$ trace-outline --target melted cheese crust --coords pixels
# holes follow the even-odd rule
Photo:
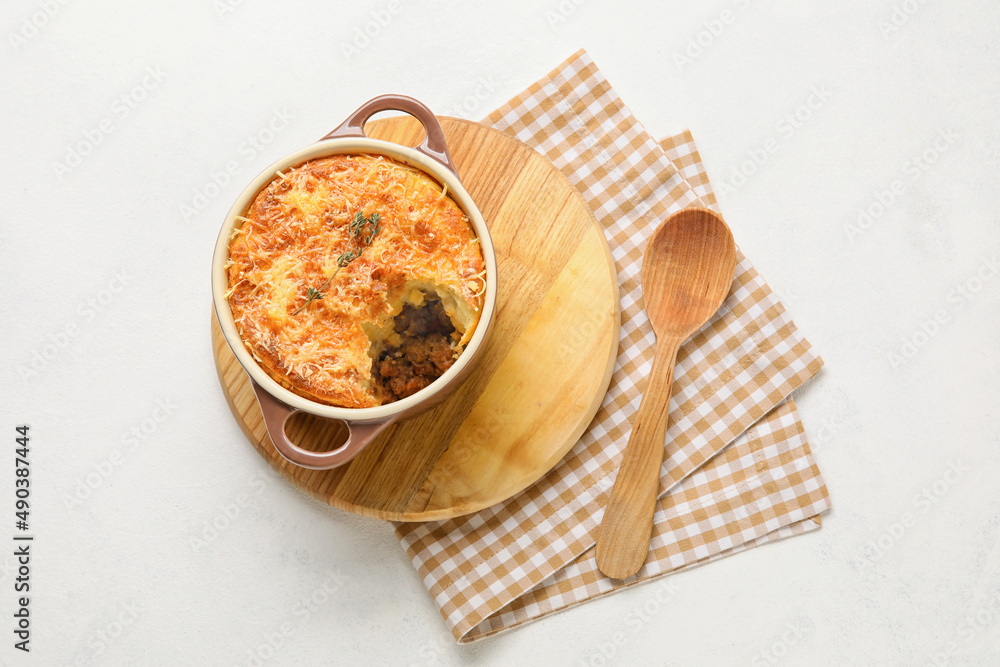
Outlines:
[[[381,155],[343,155],[313,160],[280,174],[259,193],[231,236],[227,296],[242,342],[270,376],[294,392],[312,400],[348,408],[370,407],[382,404],[372,377],[371,333],[391,331],[391,318],[401,310],[403,299],[419,301],[427,290],[437,292],[456,326],[455,354],[461,353],[479,321],[485,288],[485,265],[474,229],[444,188],[423,172]],[[319,288],[335,271],[340,254],[360,247],[347,230],[358,211],[366,216],[379,212],[382,229],[362,255],[343,268],[323,291],[324,297],[293,314],[306,300],[309,287]]]

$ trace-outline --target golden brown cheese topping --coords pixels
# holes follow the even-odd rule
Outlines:
[[[425,173],[381,155],[343,155],[309,161],[278,176],[258,194],[231,238],[227,295],[241,339],[270,376],[294,392],[312,400],[350,408],[371,407],[409,395],[439,376],[463,350],[479,321],[485,288],[485,266],[478,240],[466,216],[442,187]],[[368,217],[377,214],[379,229],[365,248],[364,237],[352,236],[350,226],[358,214]],[[338,270],[338,257],[360,250],[361,254]],[[323,297],[309,301],[309,288],[321,288]]]

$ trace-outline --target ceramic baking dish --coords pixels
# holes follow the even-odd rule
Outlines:
[[[290,462],[307,468],[327,469],[346,464],[390,424],[428,409],[441,402],[467,378],[481,354],[492,327],[497,289],[496,258],[489,232],[480,212],[462,184],[449,154],[440,124],[430,109],[415,99],[399,95],[383,95],[366,102],[339,126],[317,142],[282,158],[262,171],[240,194],[227,214],[215,247],[212,269],[213,302],[222,332],[237,359],[249,376],[269,435],[277,451]],[[486,268],[484,301],[478,325],[464,350],[448,370],[428,386],[410,396],[382,406],[363,408],[344,408],[312,401],[285,388],[263,370],[245,346],[237,330],[226,294],[228,288],[226,265],[229,255],[230,235],[259,192],[275,178],[276,173],[315,159],[340,154],[380,154],[422,170],[447,188],[448,193],[465,214],[478,237]],[[346,442],[330,452],[314,452],[301,448],[290,440],[285,432],[286,421],[297,411],[344,422],[350,431]],[[414,147],[368,138],[363,129],[371,115],[385,110],[396,110],[410,114],[422,124],[426,134],[423,142]]]

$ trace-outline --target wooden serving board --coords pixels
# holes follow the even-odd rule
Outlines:
[[[618,348],[620,316],[617,274],[603,231],[577,190],[555,166],[522,143],[484,125],[447,117],[439,119],[464,186],[478,205],[491,232],[498,259],[498,295],[493,334],[474,372],[462,387],[432,410],[392,425],[346,466],[324,471],[307,470],[287,462],[273,449],[247,377],[222,335],[213,311],[211,329],[216,368],[231,410],[253,446],[280,474],[321,501],[352,512],[394,521],[441,520],[474,512],[509,498],[541,478],[565,455],[591,422],[607,391]],[[299,413],[289,421],[286,432],[300,447],[325,452],[342,443],[347,431],[341,423]],[[368,136],[413,146],[420,142],[424,130],[409,116],[374,120],[365,127]]]

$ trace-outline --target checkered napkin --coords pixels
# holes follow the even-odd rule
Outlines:
[[[580,191],[604,228],[616,263],[621,287],[622,325],[619,352],[610,388],[589,429],[564,459],[538,483],[507,501],[469,516],[438,522],[396,525],[396,533],[458,642],[468,643],[629,585],[819,527],[819,513],[830,507],[826,487],[814,462],[790,393],[819,370],[823,363],[799,333],[775,295],[740,252],[734,282],[722,309],[678,353],[660,492],[649,557],[638,574],[626,580],[611,580],[597,571],[594,544],[652,361],[656,341],[642,304],[640,273],[644,243],[660,221],[675,210],[694,205],[718,207],[690,133],[656,142],[628,110],[584,50],[579,53],[488,117],[486,123],[523,141],[557,165]]]

